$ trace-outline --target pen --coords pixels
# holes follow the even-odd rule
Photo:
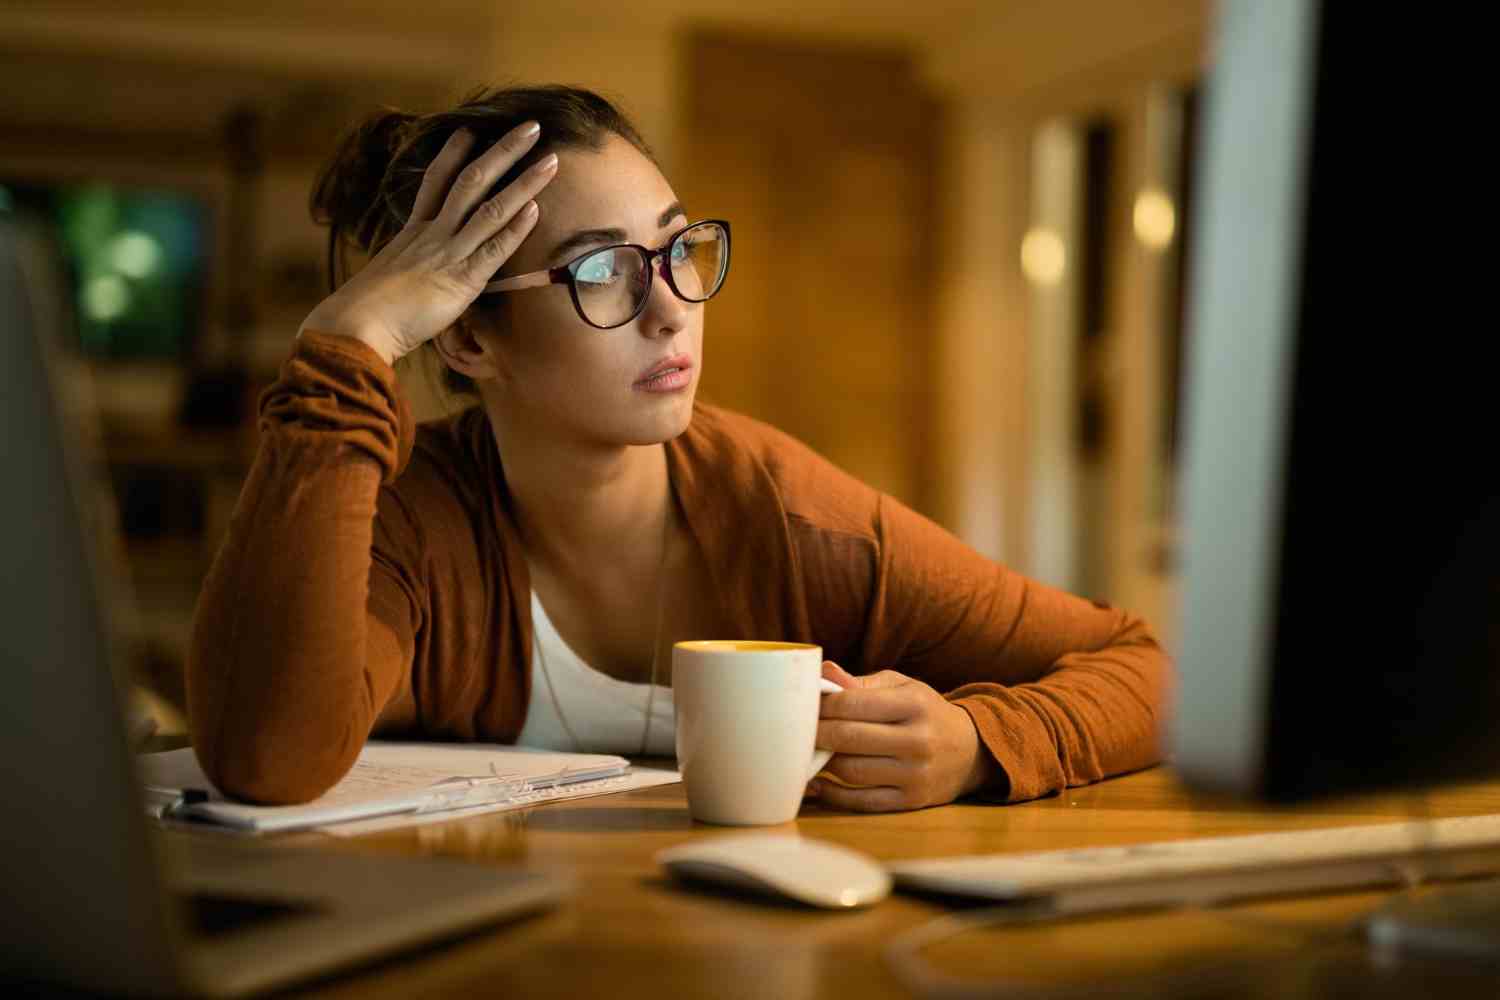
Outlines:
[[[533,790],[531,784],[523,778],[498,776],[493,778],[467,778],[445,783],[427,790],[426,799],[415,810],[418,814],[457,809],[506,801],[516,796],[525,794]]]

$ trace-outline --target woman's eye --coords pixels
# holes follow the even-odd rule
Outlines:
[[[686,240],[680,240],[671,248],[671,256],[673,261],[679,262],[685,260],[689,257],[691,248]]]
[[[588,258],[581,263],[575,275],[577,281],[593,284],[601,284],[609,282],[614,276],[614,251],[609,251]]]

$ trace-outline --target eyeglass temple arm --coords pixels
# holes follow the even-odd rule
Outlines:
[[[541,270],[488,282],[482,290],[486,292],[503,292],[535,287],[541,287],[553,284],[568,284],[570,276],[566,266],[545,270]]]

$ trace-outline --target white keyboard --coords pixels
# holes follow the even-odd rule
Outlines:
[[[1051,899],[1068,909],[1089,910],[1182,903],[1205,904],[1246,897],[1393,885],[1430,878],[1452,878],[1500,872],[1500,814],[1409,822],[1026,853],[979,855],[887,862],[897,888],[995,900]]]

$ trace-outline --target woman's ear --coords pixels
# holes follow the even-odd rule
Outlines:
[[[501,374],[495,339],[483,335],[482,328],[467,316],[463,316],[433,339],[435,349],[448,367],[475,380],[492,379]]]

